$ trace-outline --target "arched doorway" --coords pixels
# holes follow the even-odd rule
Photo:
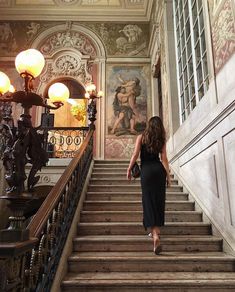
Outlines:
[[[88,125],[86,107],[87,109],[87,101],[85,98],[85,88],[77,81],[73,79],[64,77],[66,78],[55,79],[46,88],[44,96],[48,98],[48,90],[51,85],[57,82],[60,82],[64,84],[68,87],[70,94],[69,102],[65,102],[63,106],[54,112],[54,127],[80,127]]]

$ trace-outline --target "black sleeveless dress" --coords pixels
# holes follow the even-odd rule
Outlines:
[[[145,144],[142,144],[141,149],[141,156],[140,154],[141,162],[141,181],[142,193],[143,215],[143,222],[144,228],[156,226],[164,226],[165,218],[165,204],[166,182],[166,171],[164,167],[159,158],[159,156],[148,152]]]

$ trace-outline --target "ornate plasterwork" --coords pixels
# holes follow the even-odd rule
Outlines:
[[[69,30],[65,31],[59,31],[55,32],[52,34],[46,39],[44,41],[40,48],[41,52],[45,55],[51,55],[56,51],[66,48],[73,48],[77,50],[84,55],[88,55],[94,58],[97,54],[95,47],[91,40],[86,36],[83,34],[77,31],[72,31]]]
[[[61,52],[48,61],[45,69],[43,74],[41,75],[40,80],[43,83],[47,83],[56,78],[61,77],[72,77],[84,85],[92,81],[92,77],[90,73],[90,64],[87,58],[83,59],[81,54],[79,52],[65,51],[66,52]]]

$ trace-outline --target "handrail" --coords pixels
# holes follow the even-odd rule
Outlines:
[[[28,226],[30,233],[30,238],[22,242],[6,243],[0,243],[0,291],[9,291],[28,292],[32,291],[39,292],[49,292],[52,284],[67,237],[85,182],[93,156],[93,138],[94,128],[90,128],[88,134],[85,138],[79,150],[74,157],[35,215],[32,219]]]
[[[86,148],[93,134],[94,130],[90,130],[89,133],[84,141],[84,142],[80,148],[80,150],[77,155],[73,158],[56,184],[52,189],[32,220],[28,226],[28,227],[30,231],[30,236],[34,237],[38,237],[44,225],[47,221],[50,213],[53,209],[55,207],[56,203],[61,196],[63,191],[67,184],[69,179],[74,171]]]

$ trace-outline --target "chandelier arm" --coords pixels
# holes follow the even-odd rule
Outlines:
[[[0,96],[0,102],[13,102],[14,101],[12,96],[10,95],[4,95],[6,96],[2,95],[4,96]]]

